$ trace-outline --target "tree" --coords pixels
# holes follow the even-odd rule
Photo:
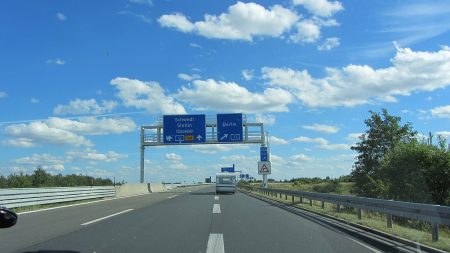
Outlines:
[[[51,180],[52,175],[46,172],[42,167],[43,166],[38,166],[36,170],[34,172],[32,176],[32,183],[33,187],[38,187],[51,186],[50,180]]]
[[[358,195],[369,197],[377,197],[382,195],[385,190],[385,186],[380,174],[380,164],[385,154],[397,144],[401,141],[410,141],[415,137],[416,133],[412,128],[410,123],[403,125],[400,124],[401,118],[389,114],[386,109],[382,109],[381,115],[370,110],[371,117],[363,121],[369,129],[360,137],[360,142],[350,148],[359,153],[357,157],[351,174],[352,178],[355,183],[352,191]]]

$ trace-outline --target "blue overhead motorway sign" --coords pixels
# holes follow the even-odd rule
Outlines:
[[[237,142],[243,142],[243,126],[242,113],[235,113],[233,114],[217,114],[217,138],[218,142],[228,143]]]
[[[163,115],[163,140],[165,144],[179,144],[200,143],[204,143],[206,138],[206,126],[205,115]]]

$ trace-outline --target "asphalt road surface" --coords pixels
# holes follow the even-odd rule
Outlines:
[[[226,195],[215,195],[215,188],[211,186],[192,187],[175,189],[169,192],[148,194],[139,196],[104,201],[31,213],[20,214],[18,224],[12,228],[0,230],[0,252],[93,252],[97,253],[106,252],[228,252],[358,252],[377,252],[377,250],[340,231],[322,225],[241,193]]]

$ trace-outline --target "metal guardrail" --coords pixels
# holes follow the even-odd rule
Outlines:
[[[321,201],[321,207],[324,208],[324,202],[336,204],[337,213],[339,212],[342,206],[357,208],[358,219],[361,219],[361,210],[368,210],[382,213],[387,215],[387,226],[392,228],[392,216],[402,217],[410,219],[423,221],[431,223],[432,227],[432,241],[438,241],[438,226],[443,225],[450,226],[450,207],[445,206],[425,204],[388,200],[342,195],[308,192],[288,190],[250,187],[240,187],[250,191],[256,191],[265,195],[274,195],[278,198],[278,194],[283,195],[292,197],[292,202],[294,202],[294,197],[299,197],[302,204],[303,198],[310,199],[310,205],[312,205],[312,200],[317,201]]]
[[[65,202],[98,198],[109,197],[115,197],[115,190],[114,186],[97,186],[93,187],[63,187],[41,188],[20,188],[0,189],[0,205],[10,208],[22,207],[26,206],[47,204]]]

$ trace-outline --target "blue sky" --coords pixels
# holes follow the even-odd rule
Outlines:
[[[331,1],[323,0],[245,1],[124,0],[103,2],[99,1],[16,1],[2,2],[0,11],[0,174],[31,172],[39,164],[52,173],[79,173],[134,182],[139,181],[139,126],[152,124],[163,114],[207,114],[243,112],[254,122],[262,122],[271,134],[273,173],[270,178],[281,179],[299,177],[336,177],[350,173],[355,155],[349,148],[365,129],[364,121],[369,115],[368,110],[379,111],[382,107],[410,122],[420,134],[434,133],[450,139],[450,3],[446,1]],[[207,145],[201,146],[173,146],[146,149],[146,182],[199,181],[234,163],[241,170],[255,176],[259,149],[257,145]]]

